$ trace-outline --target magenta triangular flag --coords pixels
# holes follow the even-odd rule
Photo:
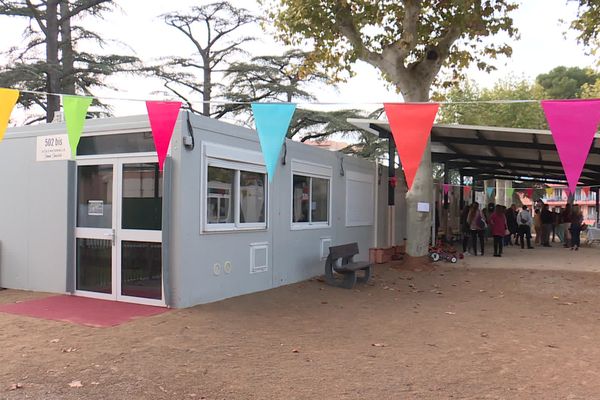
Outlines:
[[[147,110],[158,158],[159,166],[159,170],[162,171],[164,163],[180,108],[182,103],[178,102],[146,101]]]
[[[541,102],[547,120],[567,179],[570,192],[574,193],[590,150],[595,133],[600,122],[600,99],[591,99],[589,100],[546,100]]]
[[[450,189],[450,185],[447,183],[443,183],[442,186],[444,189],[444,194],[448,194],[448,192]]]

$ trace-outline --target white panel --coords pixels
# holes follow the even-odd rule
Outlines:
[[[348,171],[346,175],[346,226],[368,226],[373,224],[374,207],[374,177],[370,175],[352,171]]]
[[[250,274],[264,272],[268,271],[268,242],[262,242],[260,243],[254,243],[250,244]]]
[[[292,172],[295,173],[301,173],[308,174],[312,176],[331,177],[332,175],[332,167],[330,166],[322,165],[293,159],[291,164]]]
[[[326,259],[329,253],[329,248],[332,244],[332,240],[331,237],[321,237],[320,240],[320,256],[321,260],[322,260]]]
[[[260,152],[242,149],[238,147],[233,147],[212,143],[204,143],[204,153],[207,157],[233,161],[243,163],[247,163],[259,165],[264,165],[264,158]]]

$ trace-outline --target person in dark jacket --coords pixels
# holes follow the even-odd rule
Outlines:
[[[461,231],[463,236],[462,240],[463,254],[467,255],[471,254],[467,251],[470,250],[469,240],[471,237],[471,232],[469,224],[467,219],[471,208],[469,205],[465,205],[461,214],[460,220],[461,224]]]
[[[554,223],[554,217],[553,213],[549,209],[548,204],[544,204],[541,211],[542,236],[541,243],[543,247],[551,247],[550,242],[550,235],[552,231],[552,227]]]
[[[580,246],[580,234],[582,230],[583,226],[583,216],[580,207],[574,205],[571,220],[571,228],[570,228],[572,239],[571,250],[578,250]]]
[[[505,237],[504,244],[507,245],[512,245],[512,236],[517,234],[517,229],[518,227],[516,217],[517,216],[516,209],[516,205],[512,204],[510,208],[507,208],[505,214],[507,222],[508,228],[510,234]]]

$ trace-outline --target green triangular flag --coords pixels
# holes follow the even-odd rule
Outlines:
[[[89,97],[79,96],[63,95],[62,97],[63,107],[67,130],[70,147],[71,149],[72,157],[75,158],[77,148],[83,128],[88,108],[92,102],[93,98]]]
[[[514,188],[506,188],[506,193],[508,197],[512,199],[514,192]]]

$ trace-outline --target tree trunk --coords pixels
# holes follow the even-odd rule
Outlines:
[[[64,18],[69,12],[69,0],[60,0],[60,6],[61,22],[60,26],[61,38],[60,46],[62,58],[61,62],[62,70],[60,85],[61,87],[61,93],[71,94],[75,94],[74,62],[74,52],[72,43],[71,28],[71,18]]]
[[[202,114],[205,116],[210,117],[211,106],[210,102],[211,98],[212,85],[211,78],[211,70],[209,66],[209,60],[204,60],[203,87],[203,99],[204,101],[203,106],[203,110]]]
[[[434,206],[433,201],[433,176],[431,156],[431,142],[429,139],[422,158],[422,159],[414,179],[412,189],[406,193],[406,221],[407,225],[406,230],[406,252],[409,256],[418,257],[427,255],[432,229],[432,214]],[[414,83],[402,91],[405,102],[425,102],[429,100],[429,82],[421,82],[421,85]],[[418,212],[417,209],[418,202],[423,202],[431,204],[430,213]]]
[[[47,28],[46,40],[47,84],[47,91],[50,93],[60,93],[60,69],[58,56],[58,52],[59,42],[58,44],[59,34],[58,17],[57,13],[59,0],[47,0],[46,20]],[[56,113],[60,108],[60,97],[53,95],[47,95],[47,114],[46,118],[47,122],[52,122]]]

